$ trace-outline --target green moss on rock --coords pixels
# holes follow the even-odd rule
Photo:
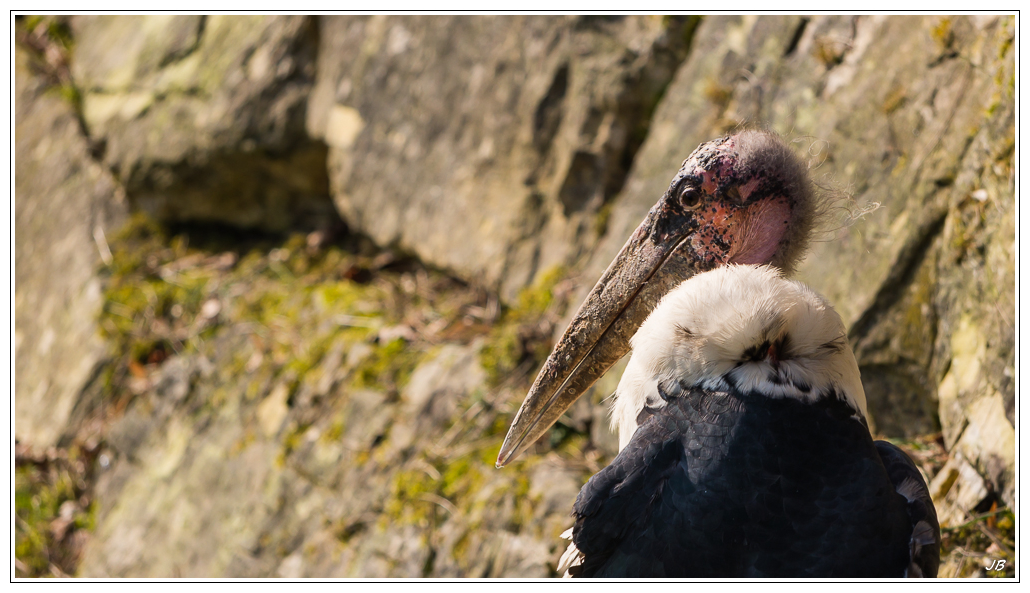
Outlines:
[[[421,353],[410,347],[407,341],[401,338],[396,338],[384,344],[378,344],[373,351],[355,370],[354,384],[358,387],[366,388],[377,386],[383,386],[389,389],[397,390],[406,384],[421,357]]]
[[[941,51],[949,50],[954,42],[955,36],[951,17],[944,17],[937,21],[931,29],[930,33],[932,38],[936,43]]]
[[[541,362],[545,359],[551,349],[550,336],[541,336],[533,328],[538,325],[554,299],[554,288],[565,276],[565,267],[557,266],[541,274],[538,281],[532,286],[524,289],[520,292],[515,306],[505,311],[499,323],[491,330],[488,340],[480,354],[481,363],[486,371],[491,385],[498,385],[525,360],[530,359]]]
[[[61,474],[53,483],[46,483],[39,469],[34,467],[22,467],[15,470],[15,556],[19,562],[16,566],[16,570],[22,577],[49,576],[50,551],[54,544],[50,524],[59,517],[61,503],[75,498],[74,488],[69,477]]]
[[[67,448],[52,450],[44,455],[35,456],[28,454],[19,447],[16,457],[14,476],[14,534],[15,576],[22,578],[64,576],[73,575],[82,551],[83,538],[73,537],[76,532],[91,532],[95,527],[97,506],[90,491],[94,448],[88,455],[78,444]]]

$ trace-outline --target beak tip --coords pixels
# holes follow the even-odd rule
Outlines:
[[[496,469],[503,468],[516,458],[524,449],[518,445],[523,442],[518,436],[521,431],[517,428],[519,420],[522,415],[522,409],[520,408],[499,450],[495,464]]]

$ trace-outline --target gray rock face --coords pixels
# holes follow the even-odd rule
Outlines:
[[[94,272],[104,257],[110,258],[105,236],[119,227],[125,216],[126,203],[109,173],[92,161],[73,109],[31,72],[29,56],[19,48],[15,54],[16,157],[15,180],[15,389],[14,400],[15,439],[43,448],[57,444],[79,395],[107,352],[97,330],[96,318],[102,306],[101,282]]]
[[[553,563],[555,522],[568,522],[562,500],[575,496],[582,478],[579,471],[551,461],[538,465],[523,496],[542,501],[533,518],[538,524],[518,535],[504,528],[516,513],[510,483],[517,475],[492,471],[474,493],[481,501],[460,509],[431,492],[398,499],[397,485],[434,475],[422,452],[455,436],[446,430],[471,397],[482,392],[484,373],[478,362],[479,341],[466,346],[446,345],[416,368],[397,402],[378,390],[331,388],[326,403],[316,408],[295,402],[287,405],[287,384],[253,380],[224,382],[223,370],[233,358],[249,359],[253,346],[243,333],[221,336],[209,352],[219,353],[211,360],[198,356],[170,358],[151,381],[155,388],[144,393],[107,432],[111,465],[97,483],[97,497],[103,502],[93,543],[88,547],[78,574],[91,577],[166,576],[374,577],[547,576]],[[339,357],[325,357],[318,372],[344,374],[350,369]],[[443,506],[432,528],[410,519],[410,514],[431,511]],[[462,539],[476,542],[466,546],[461,567],[454,550]],[[215,415],[200,414],[216,396],[222,400]],[[484,503],[499,496],[508,503],[499,507]]]
[[[136,206],[166,221],[214,222],[279,231],[298,226],[325,226],[339,220],[327,198],[324,145],[309,140],[304,132],[307,98],[314,80],[317,34],[313,20],[307,17],[217,16],[157,16],[79,16],[70,21],[77,44],[70,69],[83,94],[83,117],[93,139],[104,147],[103,161],[115,171]]]
[[[766,126],[790,139],[829,198],[825,222],[797,276],[827,296],[850,326],[876,431],[897,439],[940,432],[951,457],[930,483],[943,523],[956,525],[996,499],[1015,505],[1014,19],[1007,17],[713,16],[702,19],[559,17],[155,17],[74,17],[71,74],[82,95],[82,130],[73,108],[45,91],[16,52],[16,438],[43,447],[76,430],[69,416],[106,351],[96,331],[104,240],[131,204],[167,222],[224,224],[275,231],[346,223],[381,246],[395,247],[522,308],[518,291],[559,264],[585,294],[661,194],[681,162],[699,143],[742,126]],[[302,577],[548,576],[561,553],[569,510],[581,483],[615,452],[603,402],[619,381],[614,371],[576,405],[545,447],[504,471],[494,471],[491,459],[522,396],[520,369],[494,386],[482,365],[496,301],[415,312],[432,291],[424,269],[393,279],[394,293],[356,263],[313,281],[289,253],[318,250],[325,236],[316,233],[255,258],[234,256],[201,290],[219,309],[184,350],[144,368],[101,436],[110,464],[95,483],[96,526],[80,566],[80,576]],[[410,363],[410,380],[365,381]],[[159,267],[187,269],[220,254],[199,254]],[[513,340],[551,332],[543,325],[505,333]],[[406,347],[385,349],[398,336]]]
[[[339,17],[322,19],[319,71],[308,118],[309,131],[330,145],[329,170],[334,200],[346,220],[381,244],[399,246],[426,261],[500,289],[508,299],[544,269],[574,261],[604,229],[598,213],[617,195],[649,124],[650,114],[687,50],[694,21],[689,19],[566,17],[379,17],[368,19]]]

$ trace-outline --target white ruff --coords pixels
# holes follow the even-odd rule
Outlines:
[[[637,426],[637,418],[645,404],[652,408],[665,405],[657,390],[660,382],[673,397],[679,393],[679,385],[725,391],[732,382],[741,391],[759,393],[775,398],[788,397],[810,402],[834,392],[865,418],[866,402],[855,357],[848,343],[843,322],[827,301],[802,283],[782,278],[776,269],[767,266],[729,265],[695,276],[683,282],[664,297],[631,340],[633,353],[618,388],[612,410],[612,424],[619,429],[620,450],[628,443]],[[774,343],[785,339],[783,352],[776,352],[776,365],[767,358],[755,360],[745,352],[767,342]]]

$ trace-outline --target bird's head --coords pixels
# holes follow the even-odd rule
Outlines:
[[[692,277],[665,296],[632,339],[632,356],[620,383],[612,411],[612,422],[619,427],[620,441],[629,441],[643,407],[659,408],[691,387],[725,391],[730,389],[775,398],[788,397],[810,402],[823,397],[840,397],[864,419],[866,404],[857,363],[850,347],[843,322],[827,301],[802,283],[782,278],[779,271],[767,266],[729,265]]]
[[[816,203],[806,167],[778,137],[764,132],[749,131],[704,143],[685,160],[658,206],[666,211],[654,233],[659,237],[670,235],[689,236],[682,247],[704,270],[727,263],[754,264],[770,264],[790,273],[805,248],[815,217]]]
[[[819,209],[805,165],[777,135],[762,131],[747,131],[703,143],[685,160],[670,185],[609,266],[582,305],[545,364],[511,426],[498,457],[497,466],[503,466],[538,439],[572,403],[629,350],[629,340],[660,298],[686,278],[724,264],[772,264],[790,273],[804,250]]]

